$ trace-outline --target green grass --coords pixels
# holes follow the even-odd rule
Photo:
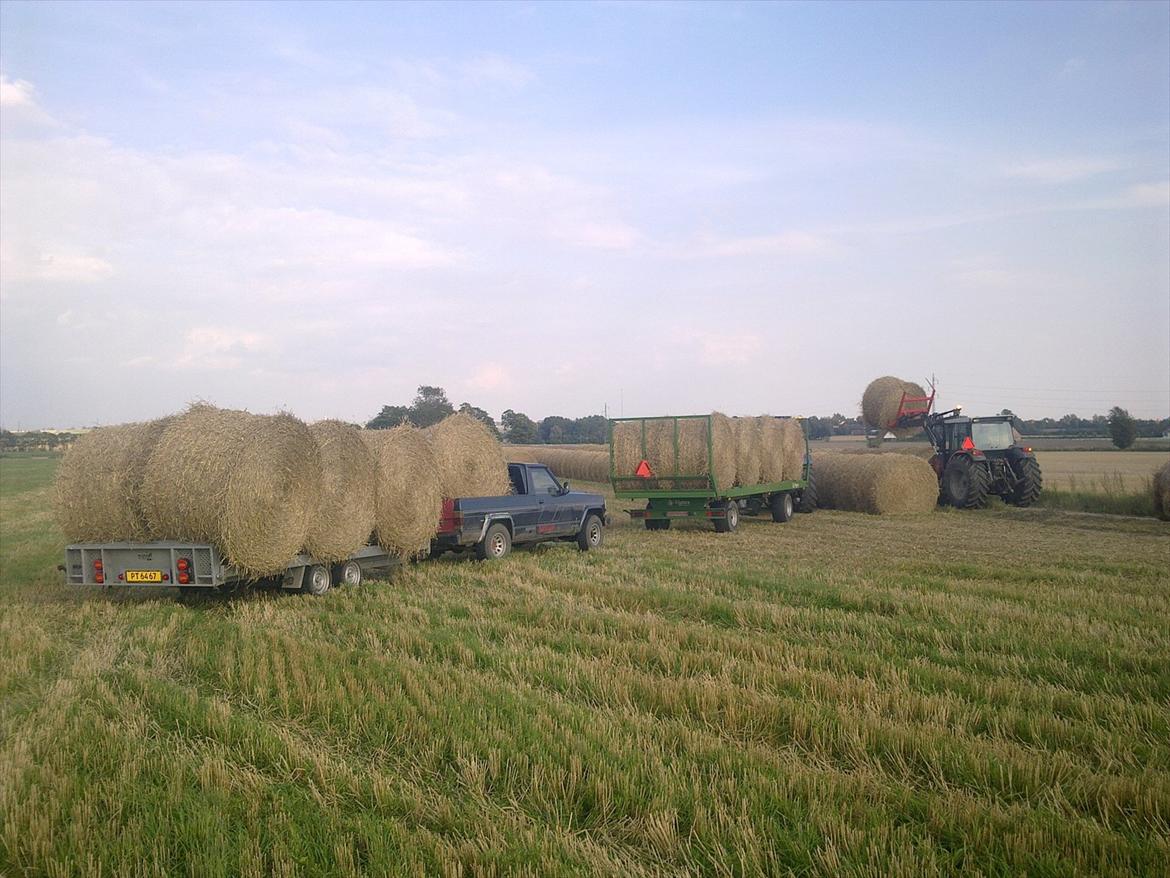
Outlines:
[[[1159,874],[1170,859],[1170,528],[1159,522],[1008,508],[897,519],[822,512],[781,525],[746,519],[737,534],[614,528],[603,550],[584,555],[565,545],[520,552],[493,566],[454,560],[408,566],[393,579],[319,598],[273,594],[185,607],[166,595],[66,589],[55,570],[62,541],[46,511],[52,461],[16,473],[3,461],[0,478],[0,874],[314,875],[323,874],[886,875]]]
[[[1115,473],[1110,475],[1088,476],[1067,476],[1064,483],[1057,486],[1045,486],[1037,505],[1044,508],[1096,513],[1141,516],[1155,516],[1153,497],[1153,480],[1147,476],[1142,485],[1136,489],[1125,481],[1121,474]]]

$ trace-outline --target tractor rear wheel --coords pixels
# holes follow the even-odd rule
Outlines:
[[[1035,458],[1025,458],[1020,461],[1018,475],[1021,480],[1011,495],[1011,502],[1018,507],[1029,507],[1039,498],[1042,488],[1042,477],[1039,465]]]
[[[943,483],[947,498],[951,505],[960,509],[972,509],[983,508],[986,504],[990,478],[986,467],[963,454],[952,457],[944,472]]]
[[[807,485],[801,493],[797,507],[797,512],[804,513],[811,513],[817,508],[817,496],[815,480],[815,476],[810,467],[808,475]]]

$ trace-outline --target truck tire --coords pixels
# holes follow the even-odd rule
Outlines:
[[[323,564],[316,564],[305,568],[301,588],[301,593],[316,596],[323,596],[331,589],[333,581],[330,569]]]
[[[498,560],[503,558],[511,551],[512,543],[511,536],[506,525],[497,522],[488,527],[484,537],[481,541],[475,544],[475,552],[476,558],[482,561]]]
[[[1020,461],[1018,476],[1022,479],[1009,498],[1013,504],[1019,507],[1029,507],[1039,498],[1042,488],[1042,476],[1038,461],[1034,458],[1025,458]]]
[[[334,584],[339,587],[344,586],[355,587],[361,584],[363,577],[363,572],[360,564],[357,561],[351,560],[341,564],[335,565],[333,569],[333,576]]]
[[[806,487],[801,491],[799,501],[797,505],[797,512],[802,513],[812,513],[817,507],[817,497],[814,472],[810,468]]]
[[[966,455],[955,455],[948,463],[943,476],[943,483],[947,498],[951,505],[959,509],[974,509],[983,508],[986,504],[989,482],[989,475],[986,467],[974,461]]]
[[[590,514],[586,518],[583,526],[576,539],[577,545],[580,551],[587,551],[600,547],[603,541],[603,521],[595,514]]]
[[[773,522],[783,523],[789,521],[792,517],[794,513],[794,505],[791,493],[787,492],[772,494],[770,505]]]
[[[733,500],[728,500],[725,505],[726,513],[726,517],[714,519],[714,527],[716,532],[723,533],[733,532],[737,529],[739,521],[739,511],[738,504]]]
[[[652,519],[648,518],[644,520],[645,528],[648,530],[668,530],[672,522],[668,519]]]

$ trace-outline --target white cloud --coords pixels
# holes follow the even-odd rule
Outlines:
[[[510,370],[505,366],[498,363],[485,363],[478,367],[473,376],[465,382],[468,388],[480,391],[495,391],[507,388],[512,385],[512,378]]]
[[[700,257],[790,256],[809,257],[823,257],[834,253],[840,248],[832,239],[824,235],[793,230],[770,235],[723,238],[708,236],[699,240],[688,252],[692,255]]]
[[[1087,157],[1067,157],[1062,158],[1039,160],[1013,164],[1004,169],[1005,176],[1043,184],[1060,184],[1073,182],[1117,170],[1120,166],[1115,160]]]
[[[24,80],[10,80],[6,75],[0,74],[0,107],[9,107],[30,106],[34,104],[33,96],[34,92],[32,84]]]
[[[488,54],[473,59],[463,64],[462,71],[467,80],[473,84],[498,84],[516,88],[522,87],[532,82],[535,78],[534,73],[527,67],[511,59],[495,54]]]

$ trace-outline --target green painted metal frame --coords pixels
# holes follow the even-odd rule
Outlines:
[[[686,500],[701,501],[694,504],[668,504],[676,508],[691,508],[691,515],[706,515],[710,501],[745,498],[801,489],[807,487],[811,461],[807,431],[801,418],[805,447],[803,475],[802,480],[792,480],[742,487],[731,487],[721,490],[711,474],[683,474],[678,472],[679,448],[679,421],[704,419],[707,423],[708,473],[714,473],[714,459],[712,415],[696,415],[664,416],[645,418],[622,418],[610,419],[607,426],[610,464],[610,480],[617,498],[680,501]],[[674,475],[656,476],[654,481],[660,483],[664,481],[707,481],[707,489],[685,488],[642,490],[632,491],[619,489],[618,481],[629,482],[636,477],[616,475],[614,468],[615,458],[613,439],[614,424],[624,422],[641,422],[641,458],[646,459],[646,421],[673,421],[674,433]],[[655,510],[655,514],[645,516],[656,518],[674,517]]]

